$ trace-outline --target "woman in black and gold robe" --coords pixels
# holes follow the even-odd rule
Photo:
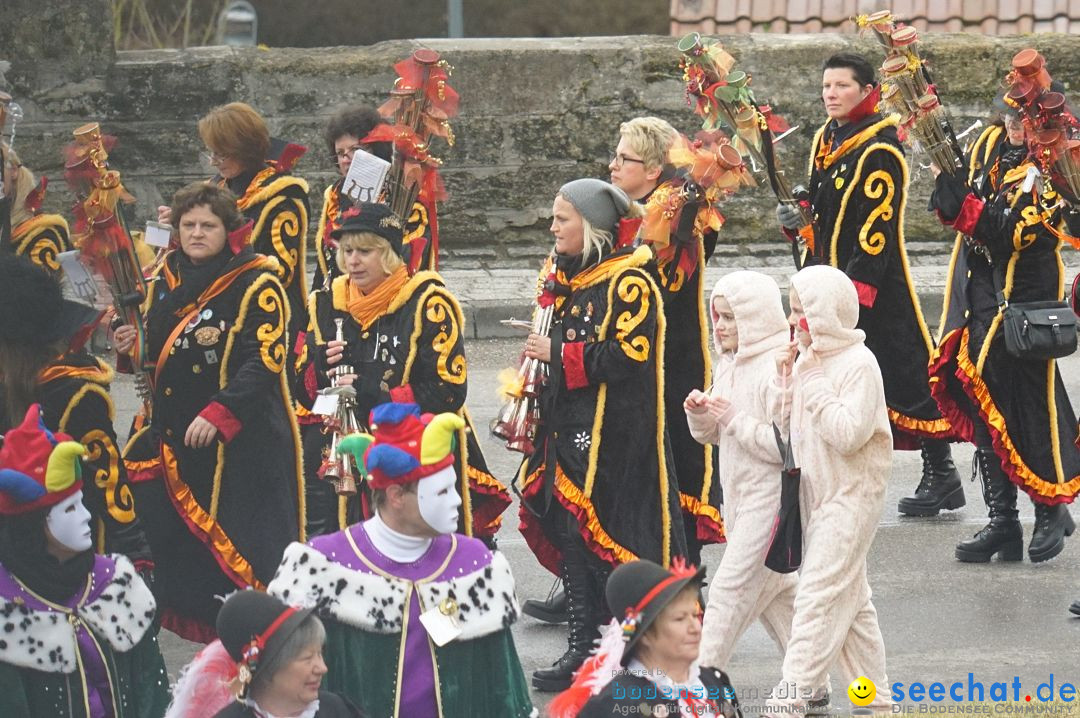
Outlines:
[[[938,174],[931,204],[943,223],[958,230],[950,265],[938,347],[930,368],[933,396],[964,439],[974,443],[990,523],[955,549],[960,561],[986,562],[996,553],[1004,560],[1022,560],[1023,534],[1017,511],[1017,487],[1026,492],[1034,503],[1036,519],[1028,556],[1034,563],[1056,557],[1074,526],[1067,508],[1080,490],[1080,451],[1077,447],[1077,421],[1055,362],[1014,358],[1005,348],[999,292],[1008,303],[1063,299],[1064,269],[1060,254],[1060,232],[1078,233],[1080,222],[1072,212],[1061,212],[1056,191],[1044,189],[1041,177],[1025,192],[1024,183],[1033,166],[1019,114],[1002,103],[1006,121],[988,126],[972,149],[967,181],[944,172]]]
[[[303,538],[303,495],[299,437],[287,381],[289,308],[275,259],[253,252],[247,241],[247,226],[230,192],[198,182],[177,193],[171,215],[179,234],[179,249],[171,251],[149,288],[145,315],[148,355],[155,358],[153,420],[132,438],[124,453],[130,467],[157,464],[157,471],[142,470],[134,488],[156,558],[156,591],[163,625],[189,640],[212,641],[220,597],[242,587],[263,588],[273,575],[288,543]],[[128,353],[135,340],[133,327],[118,327],[115,336],[118,353]]]
[[[463,336],[464,320],[460,306],[436,272],[422,271],[410,276],[402,260],[403,224],[384,204],[362,203],[346,213],[334,234],[338,241],[337,260],[342,273],[327,289],[311,293],[309,311],[311,321],[307,334],[307,364],[298,376],[297,398],[310,407],[318,391],[331,385],[329,370],[342,362],[354,369],[352,384],[357,393],[356,420],[365,427],[372,407],[388,401],[415,402],[425,413],[460,412],[471,427],[458,435],[456,467],[462,499],[460,532],[490,540],[499,529],[502,513],[511,502],[506,487],[490,473],[465,408],[467,373]],[[306,451],[305,459],[312,532],[334,531],[371,514],[365,496],[351,513],[345,501],[335,499],[331,485],[317,476],[322,454]],[[344,341],[336,341],[336,321],[341,319]]]
[[[858,328],[866,333],[866,346],[874,353],[881,369],[895,449],[921,449],[923,461],[922,477],[913,496],[901,498],[897,509],[905,515],[930,516],[965,505],[963,491],[948,442],[956,437],[947,418],[942,416],[930,393],[925,370],[934,346],[912,281],[905,244],[904,224],[909,170],[897,134],[897,115],[882,116],[876,109],[880,86],[875,84],[874,69],[859,55],[841,54],[829,58],[824,65],[822,98],[830,120],[819,129],[812,144],[809,189],[813,236],[803,260],[805,264],[828,264],[845,272],[857,289],[860,305]]]
[[[229,189],[237,198],[237,207],[254,225],[250,241],[255,252],[277,259],[291,314],[288,347],[291,352],[299,335],[306,326],[307,271],[306,267],[307,237],[310,208],[306,181],[290,173],[297,160],[306,152],[306,148],[272,139],[263,118],[246,103],[233,102],[213,109],[199,121],[199,133],[209,152],[209,161],[218,171],[218,184]]]
[[[556,243],[540,303],[555,306],[550,336],[529,335],[525,356],[550,362],[550,376],[540,395],[540,425],[533,454],[523,462],[517,479],[522,497],[520,529],[540,563],[564,580],[569,618],[568,650],[552,667],[533,673],[533,687],[548,691],[563,690],[589,653],[607,612],[603,594],[605,580],[612,567],[643,557],[668,566],[672,557],[685,555],[685,542],[677,481],[672,465],[663,409],[664,312],[650,247],[610,249],[620,220],[640,212],[623,191],[600,180],[582,179],[564,185],[554,201],[552,230]]]
[[[57,258],[59,254],[72,249],[67,221],[60,215],[41,212],[41,207],[44,200],[47,181],[44,177],[38,182],[29,168],[22,164],[14,151],[6,147],[7,169],[5,176],[5,194],[11,194],[11,229],[10,242],[3,249],[28,258],[58,279],[61,269]]]

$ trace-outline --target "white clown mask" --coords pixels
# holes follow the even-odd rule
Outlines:
[[[93,544],[90,522],[91,516],[83,503],[83,492],[79,490],[51,508],[46,517],[46,526],[49,533],[58,544],[71,551],[81,553],[91,548]]]
[[[417,492],[419,513],[423,519],[432,529],[440,534],[452,533],[458,527],[458,514],[462,501],[456,489],[457,476],[453,466],[449,466],[441,470],[423,478],[418,481]]]

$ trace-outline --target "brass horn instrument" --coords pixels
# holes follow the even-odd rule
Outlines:
[[[870,28],[886,50],[887,56],[881,67],[881,102],[890,112],[900,115],[900,138],[913,141],[914,149],[924,151],[933,163],[949,174],[964,173],[966,166],[965,156],[922,59],[917,51],[918,33],[914,27],[898,25],[889,11],[881,11],[857,18],[859,28]]]
[[[335,412],[324,418],[324,432],[330,433],[331,440],[318,473],[320,477],[333,485],[338,495],[351,496],[357,493],[356,477],[360,471],[354,471],[355,460],[346,452],[339,451],[338,446],[341,439],[360,430],[354,414],[356,403],[356,389],[350,385],[341,384],[341,377],[354,373],[354,368],[343,361],[331,370],[332,386],[319,392],[324,395],[337,396]],[[343,341],[343,318],[335,318],[336,340]]]
[[[493,435],[505,441],[507,449],[528,455],[532,453],[540,421],[538,399],[541,387],[548,382],[549,363],[524,356],[514,378],[500,390],[507,399],[492,424],[491,430]],[[546,306],[537,306],[533,313],[531,333],[546,336],[551,328],[554,309],[553,303]]]

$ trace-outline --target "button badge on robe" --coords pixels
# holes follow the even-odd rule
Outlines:
[[[221,330],[213,326],[206,326],[195,330],[194,335],[197,343],[201,346],[212,346],[219,342],[221,334]]]
[[[463,631],[458,617],[459,607],[455,599],[445,598],[437,605],[421,613],[419,617],[431,640],[438,646],[443,646],[461,635]]]

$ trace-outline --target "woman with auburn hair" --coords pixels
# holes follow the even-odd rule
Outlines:
[[[425,413],[456,412],[471,423],[465,408],[467,373],[463,335],[464,322],[460,306],[436,272],[420,271],[410,277],[403,259],[403,223],[385,204],[363,203],[343,214],[342,225],[333,231],[338,244],[337,261],[343,274],[332,281],[330,288],[311,293],[306,353],[310,361],[298,377],[297,401],[310,405],[318,390],[331,386],[330,370],[339,365],[351,366],[354,371],[343,379],[356,389],[355,419],[366,427],[372,407],[390,401],[417,403]],[[474,431],[462,429],[458,435],[455,464],[462,498],[460,533],[490,540],[499,529],[502,511],[511,503],[506,487],[489,472]],[[321,455],[312,452],[305,456],[310,533],[329,533],[356,521],[356,511],[347,511],[343,501],[336,498],[332,486],[318,476]],[[341,320],[344,341],[335,340],[337,319]],[[365,501],[359,512],[367,519],[371,510]]]
[[[156,358],[152,421],[133,436],[125,453],[156,560],[156,588],[163,626],[190,640],[208,642],[215,637],[214,627],[221,597],[241,588],[263,588],[273,575],[287,544],[303,536],[303,497],[299,437],[289,392],[287,332],[289,309],[275,259],[254,252],[248,241],[251,222],[246,223],[229,191],[204,183],[193,183],[175,194],[171,215],[179,240],[148,287],[148,303],[144,309],[148,355]],[[128,324],[115,330],[115,345],[121,356],[131,352],[136,330]]]
[[[8,249],[18,255],[27,257],[55,277],[59,276],[60,268],[57,258],[60,253],[71,250],[68,224],[62,215],[43,213],[41,209],[47,184],[46,177],[37,182],[32,171],[20,161],[13,149],[5,146],[3,154],[7,165],[3,174],[3,195],[11,198],[11,235]]]
[[[306,324],[306,261],[308,220],[310,212],[307,182],[289,173],[307,148],[273,139],[262,116],[246,103],[234,102],[211,109],[198,123],[199,134],[207,149],[203,159],[218,172],[212,181],[237,196],[236,207],[255,225],[250,240],[255,252],[278,260],[281,279],[290,307],[289,350]],[[170,222],[169,207],[158,207],[159,221]]]

